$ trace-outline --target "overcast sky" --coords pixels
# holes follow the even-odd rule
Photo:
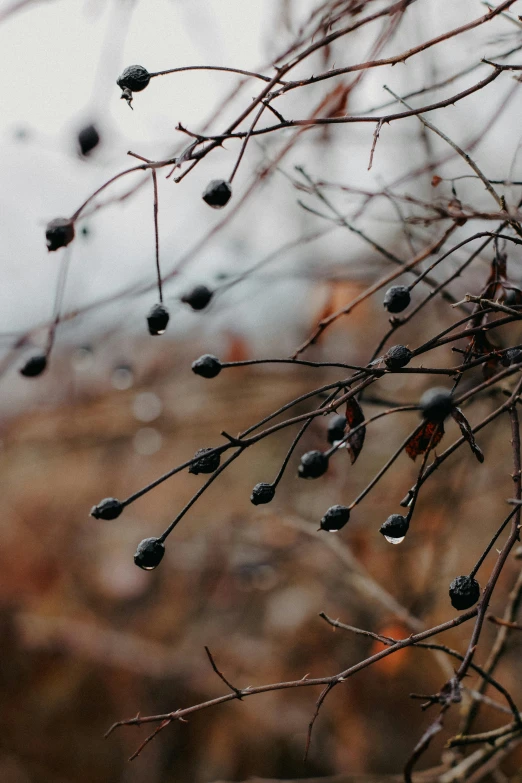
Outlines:
[[[179,141],[178,122],[197,130],[237,80],[232,75],[206,72],[177,74],[153,80],[147,90],[135,96],[133,112],[120,98],[115,80],[125,65],[138,62],[151,71],[191,64],[212,64],[257,69],[283,46],[289,35],[280,26],[274,30],[278,0],[41,0],[0,24],[0,47],[3,68],[0,121],[0,260],[5,278],[0,294],[0,332],[27,329],[51,316],[60,253],[47,254],[43,237],[46,221],[69,214],[107,178],[130,164],[127,149],[156,158],[168,154]],[[99,213],[88,224],[90,235],[73,243],[65,309],[80,306],[139,281],[154,281],[154,258],[151,188],[149,184],[129,202]],[[233,271],[260,259],[284,240],[298,235],[310,221],[294,208],[295,195],[281,183],[199,255],[178,285],[168,290],[170,296],[192,281],[212,282],[216,273]],[[220,216],[202,203],[200,194],[211,177],[227,177],[238,148],[231,145],[208,158],[178,187],[160,177],[160,228],[163,269],[173,269],[177,261]],[[330,167],[333,172],[367,188],[391,179],[418,156],[418,126],[413,121],[402,130],[393,125],[383,131],[372,173],[366,172],[372,129],[350,126],[335,161],[309,156],[311,133],[299,152],[310,167]],[[383,82],[399,90],[425,83],[428,66],[436,76],[470,61],[465,37],[458,47],[448,44],[434,55],[373,74],[361,94],[355,95],[355,109],[383,100]],[[411,19],[393,43],[394,50],[485,13],[483,4],[474,0],[461,0],[458,4],[426,0],[412,6]],[[494,156],[506,177],[519,141],[520,98],[518,94],[502,125],[496,129],[492,149],[481,152],[486,162]],[[484,96],[457,105],[443,120],[464,136],[483,121]],[[94,120],[102,133],[103,143],[88,161],[80,160],[74,147],[77,129]],[[233,290],[237,308],[227,316],[254,325],[259,314],[254,303],[241,309],[241,291]],[[247,186],[257,148],[253,145],[236,181],[239,190]],[[341,46],[339,57],[348,63],[367,50],[363,35],[357,45]],[[502,49],[502,42],[488,44],[493,30],[483,33],[484,54]],[[498,103],[509,85],[505,80],[486,99]],[[510,23],[496,22],[495,35],[513,33]],[[153,292],[140,305],[137,318],[156,300]],[[311,2],[298,0],[292,4],[304,15]],[[242,94],[243,106],[256,89],[251,83]],[[181,329],[191,324],[191,315],[175,321]],[[133,318],[135,307],[127,304],[121,312]],[[13,1],[0,2],[0,18]],[[376,226],[377,233],[389,231],[385,226]],[[403,139],[416,141],[406,148]]]

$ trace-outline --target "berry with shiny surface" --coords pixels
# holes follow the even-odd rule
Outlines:
[[[192,363],[192,370],[195,374],[207,379],[211,379],[217,376],[221,372],[222,366],[220,360],[216,357],[209,354],[204,354]]]
[[[383,304],[386,310],[391,313],[398,313],[407,308],[411,300],[410,291],[406,286],[396,285],[387,290],[383,302]]]
[[[166,330],[170,317],[168,309],[162,304],[157,304],[152,307],[147,316],[147,322],[149,333],[154,336],[157,335],[162,335]]]
[[[460,611],[471,608],[479,600],[480,594],[480,584],[473,578],[465,575],[456,577],[450,584],[449,593],[452,605],[456,609]]]
[[[157,538],[148,538],[143,540],[139,543],[134,557],[134,561],[136,565],[145,570],[152,570],[156,568],[162,560],[165,553],[165,547],[162,541]]]
[[[501,358],[501,363],[504,367],[508,367],[514,364],[518,364],[522,362],[522,349],[516,348],[511,348],[504,353]]]
[[[411,351],[405,345],[397,345],[391,347],[384,356],[384,363],[388,369],[400,369],[409,363],[413,355]]]
[[[379,532],[389,541],[393,543],[397,543],[403,540],[409,528],[409,520],[404,516],[397,514],[391,514],[380,527]]]
[[[89,514],[96,519],[113,520],[119,517],[123,510],[123,504],[115,498],[106,498],[92,508]]]
[[[100,141],[100,136],[96,127],[92,124],[91,124],[84,127],[78,134],[78,141],[79,149],[82,155],[87,156],[91,151],[97,147]]]
[[[232,194],[232,189],[230,183],[224,180],[212,180],[208,185],[202,196],[203,200],[210,206],[216,209],[223,208],[228,202]]]
[[[194,310],[202,310],[208,305],[212,298],[213,293],[206,285],[198,285],[191,291],[181,297],[181,301],[189,305]]]
[[[266,504],[272,501],[275,495],[275,488],[272,484],[266,483],[259,483],[254,486],[250,499],[251,503],[254,505]]]
[[[324,453],[318,450],[314,450],[304,454],[301,458],[300,464],[298,470],[298,474],[300,478],[309,479],[314,479],[323,475],[328,470],[328,459]]]
[[[350,510],[348,507],[341,505],[334,505],[327,510],[320,523],[320,529],[330,532],[336,532],[342,528],[349,521],[350,515]]]
[[[75,236],[74,222],[67,218],[56,218],[48,223],[46,229],[46,241],[48,251],[55,251],[70,244],[73,240]]]
[[[210,448],[203,448],[198,450],[194,456],[200,458],[189,467],[189,473],[196,475],[201,473],[206,474],[212,473],[220,466],[221,455],[218,453],[209,453],[214,451],[214,449],[209,447]]]
[[[422,396],[419,404],[424,418],[434,423],[441,423],[450,415],[454,407],[453,397],[451,391],[442,387],[435,387],[426,391]]]
[[[328,442],[332,444],[337,441],[341,440],[344,436],[347,423],[346,417],[341,415],[337,415],[332,418],[328,424],[327,435]]]
[[[20,374],[26,377],[35,377],[41,375],[45,370],[47,366],[47,358],[45,354],[38,354],[29,358],[23,366],[19,369]]]
[[[148,71],[143,66],[137,65],[131,65],[124,69],[124,70],[117,80],[117,85],[123,90],[127,89],[133,92],[138,92],[143,90],[148,86],[151,77]]]

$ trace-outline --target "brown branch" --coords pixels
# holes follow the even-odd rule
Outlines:
[[[387,58],[360,63],[355,65],[331,70],[325,73],[319,74],[308,79],[295,82],[290,82],[279,92],[284,92],[299,87],[351,72],[389,65],[393,65],[405,62],[413,56],[453,37],[460,35],[488,22],[494,17],[512,5],[516,0],[506,0],[487,14],[471,22],[449,31],[427,41],[400,54]],[[315,48],[326,44],[322,40],[316,44]],[[340,30],[338,36],[346,33]]]
[[[333,685],[343,682],[355,674],[399,650],[412,646],[419,642],[462,624],[466,622],[477,615],[477,608],[472,608],[447,621],[429,629],[413,634],[378,652],[358,663],[335,675],[330,676],[281,682],[255,687],[242,688],[242,697],[246,697],[263,693],[300,687],[307,687]],[[105,735],[107,737],[117,728],[124,726],[137,725],[152,723],[161,723],[167,720],[178,720],[196,712],[230,701],[238,698],[234,692],[189,707],[160,715],[140,716],[114,723]]]
[[[241,690],[232,685],[218,668],[210,651],[206,645],[205,650],[214,671],[218,676],[225,684],[236,696],[240,700],[242,700],[243,694]]]
[[[501,626],[505,627],[512,630],[522,631],[522,625],[517,623],[502,619],[493,615],[488,615],[486,619],[492,623]]]

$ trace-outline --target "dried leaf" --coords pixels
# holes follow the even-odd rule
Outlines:
[[[462,434],[469,444],[472,451],[480,463],[484,462],[484,455],[483,453],[477,444],[470,425],[460,408],[455,408],[451,415],[458,424]]]
[[[407,454],[413,461],[418,456],[426,452],[431,443],[431,449],[436,447],[444,435],[444,428],[442,423],[437,424],[432,422],[426,421],[422,426],[409,440],[405,448]],[[435,433],[436,428],[439,430]]]
[[[362,423],[366,419],[360,405],[354,398],[350,398],[347,403],[345,415],[347,420],[348,432]],[[362,427],[346,440],[346,447],[350,456],[351,463],[354,464],[360,453],[363,447],[366,433],[366,427]]]
[[[435,174],[432,178],[431,184],[434,188],[438,186],[442,181],[442,179],[440,176],[436,175]]]

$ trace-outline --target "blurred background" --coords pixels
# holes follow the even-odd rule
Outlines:
[[[399,219],[393,199],[365,199],[404,180],[402,194],[431,202],[433,173],[453,177],[467,172],[461,160],[434,165],[449,152],[438,137],[427,137],[416,118],[383,127],[371,171],[367,170],[374,126],[357,124],[307,132],[282,155],[288,135],[253,138],[233,184],[240,200],[261,168],[279,160],[232,217],[208,209],[199,196],[211,178],[227,178],[238,153],[237,142],[226,142],[178,185],[159,174],[160,255],[171,322],[163,338],[148,336],[145,315],[156,300],[151,181],[132,174],[107,190],[77,227],[77,240],[65,251],[48,255],[43,237],[48,220],[72,213],[101,184],[134,162],[127,150],[159,160],[171,156],[186,144],[177,122],[194,131],[223,128],[257,92],[257,85],[222,72],[187,72],[154,79],[129,109],[115,83],[124,66],[138,62],[151,71],[201,64],[263,70],[290,45],[316,4],[308,0],[51,0],[0,3],[0,45],[3,67],[0,161],[0,257],[4,276],[0,296],[0,453],[3,505],[0,520],[0,780],[9,783],[200,783],[254,779],[324,779],[338,782],[397,774],[431,718],[407,694],[436,692],[452,673],[452,664],[424,650],[406,650],[357,675],[331,694],[317,721],[307,764],[302,761],[308,724],[319,692],[313,687],[270,693],[197,713],[187,723],[169,726],[132,764],[127,761],[148,730],[126,727],[103,739],[112,722],[137,714],[156,714],[204,701],[225,692],[204,654],[207,645],[227,678],[238,687],[337,673],[382,647],[371,639],[331,630],[318,613],[395,638],[452,617],[447,591],[450,580],[471,568],[504,515],[512,490],[509,422],[502,419],[479,435],[486,461],[480,468],[470,452],[459,453],[423,488],[413,527],[403,545],[391,547],[377,532],[416,479],[418,467],[403,454],[337,536],[316,532],[327,507],[352,502],[419,420],[414,412],[385,418],[372,425],[356,466],[340,451],[323,479],[306,483],[296,477],[300,453],[326,447],[327,419],[316,419],[292,458],[271,506],[254,507],[249,499],[253,484],[274,479],[295,431],[283,430],[249,450],[206,492],[170,537],[163,565],[151,574],[135,567],[132,556],[140,539],[160,534],[202,483],[201,477],[180,473],[133,504],[115,522],[94,521],[88,510],[107,495],[123,499],[205,447],[220,444],[220,431],[239,432],[296,396],[341,377],[336,369],[271,366],[229,369],[210,382],[192,374],[190,364],[206,351],[227,361],[290,355],[322,317],[350,301],[389,267],[361,238],[302,209],[300,200],[318,209],[312,197],[294,187],[295,164],[314,177],[350,187],[329,194],[339,210],[392,252],[408,259],[436,237],[438,226],[405,224],[418,205],[406,205]],[[511,17],[499,20],[398,66],[367,73],[343,110],[361,114],[388,101],[384,83],[403,95],[520,45],[520,28]],[[435,117],[460,144],[474,143],[474,156],[492,177],[518,179],[520,98],[517,80],[510,75]],[[379,293],[327,332],[306,358],[365,364],[390,324]],[[379,56],[393,54],[486,13],[479,1],[415,3]],[[376,32],[365,29],[296,69],[296,76],[369,58]],[[49,369],[33,381],[17,370],[47,339],[65,252],[68,278]],[[396,340],[414,348],[456,318],[448,305],[435,298]],[[421,376],[396,375],[379,384],[382,399],[362,403],[368,416],[389,402],[415,403],[428,384]],[[328,81],[284,98],[278,107],[287,117],[307,117],[333,87]],[[457,298],[484,284],[492,257],[490,249],[451,288]],[[516,678],[521,644],[514,633],[497,677],[521,700]],[[196,283],[217,291],[208,309],[196,314],[179,300]],[[520,564],[514,559],[504,571],[492,611],[500,613]],[[463,202],[491,209],[483,189],[464,180],[457,188]],[[78,132],[94,123],[101,142],[87,157],[78,151]],[[465,651],[470,630],[466,624],[443,637],[446,644]],[[475,728],[493,728],[507,717],[484,706]],[[423,760],[425,767],[439,762],[447,733],[443,732]],[[496,397],[477,403],[468,417],[474,425],[491,410]],[[463,90],[489,73],[483,67],[447,89]],[[519,254],[508,248],[510,278],[520,281]],[[432,357],[442,368],[457,361],[449,346]],[[505,774],[513,776],[522,762],[515,752],[505,763]],[[437,196],[446,203],[453,194],[443,182]],[[451,422],[444,448],[459,435]],[[447,723],[448,732],[458,727],[457,710]],[[505,345],[522,342],[511,330]]]

